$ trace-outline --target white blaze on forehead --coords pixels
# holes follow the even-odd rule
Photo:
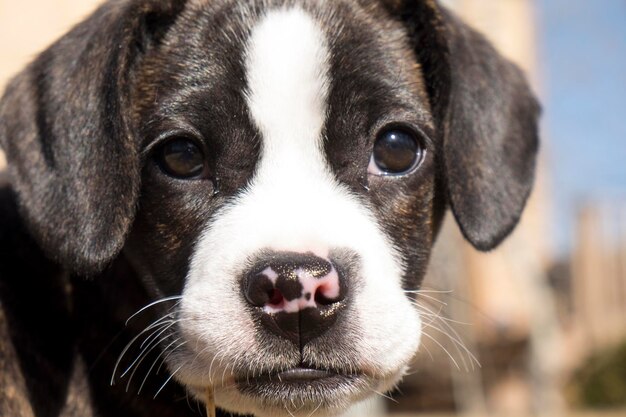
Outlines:
[[[246,67],[248,86],[248,104],[254,121],[262,133],[263,143],[263,156],[260,175],[269,169],[294,170],[326,170],[321,151],[322,131],[325,120],[329,70],[325,35],[314,19],[300,8],[272,10],[253,29],[247,48]]]
[[[354,347],[350,353],[361,362],[365,372],[375,374],[384,382],[404,368],[419,343],[419,315],[407,298],[401,286],[402,259],[380,228],[370,208],[335,178],[324,156],[322,135],[326,112],[330,77],[327,41],[323,31],[314,18],[299,8],[271,10],[254,25],[246,47],[247,100],[251,116],[262,135],[261,157],[253,179],[217,213],[202,233],[194,250],[183,293],[180,326],[189,350],[174,367],[182,367],[176,377],[193,385],[201,385],[207,381],[206,369],[213,369],[217,375],[227,375],[229,364],[246,357],[250,366],[285,367],[283,355],[268,357],[260,344],[258,324],[249,314],[238,280],[245,274],[251,258],[262,250],[309,252],[327,259],[332,249],[348,249],[358,255],[358,275],[347,285],[353,307],[358,313],[351,316],[343,336]],[[243,404],[243,397],[228,401],[225,393],[216,389],[216,400],[220,406],[247,414],[267,415],[252,402]],[[328,359],[319,366],[332,366],[334,352],[319,352],[316,360]],[[270,281],[277,277],[269,273]]]

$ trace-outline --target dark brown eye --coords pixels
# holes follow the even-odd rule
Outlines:
[[[165,173],[175,178],[188,179],[201,177],[206,172],[206,161],[203,152],[193,140],[184,137],[180,138],[175,138],[168,141],[158,149],[155,156],[158,164]]]
[[[421,143],[414,133],[400,128],[394,128],[383,131],[379,134],[375,142],[368,172],[377,175],[396,175],[406,173],[415,167],[421,159],[423,151]]]

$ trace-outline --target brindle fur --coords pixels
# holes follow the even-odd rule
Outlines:
[[[239,93],[246,83],[239,55],[251,21],[261,11],[260,2],[186,0],[111,0],[44,52],[9,84],[0,105],[0,144],[8,156],[8,177],[0,188],[0,415],[48,417],[67,416],[196,416],[194,401],[189,408],[184,388],[173,381],[155,399],[151,398],[169,374],[163,369],[158,378],[149,378],[139,397],[135,382],[126,393],[125,379],[110,387],[109,383],[116,358],[128,341],[168,307],[143,314],[125,326],[126,318],[160,294],[180,294],[190,254],[201,225],[246,183],[255,169],[261,142]],[[331,46],[333,83],[330,90],[325,152],[336,177],[372,208],[410,267],[404,279],[405,288],[419,288],[434,240],[446,207],[451,207],[465,237],[481,251],[495,247],[515,226],[531,189],[537,148],[538,106],[519,70],[503,58],[480,36],[432,0],[343,0],[334,2],[332,19],[316,1],[301,2],[318,17],[329,33],[342,26]],[[427,157],[417,174],[397,181],[392,187],[377,177],[368,179],[364,169],[373,144],[366,133],[379,127],[369,123],[391,109],[412,121],[426,134]],[[184,114],[203,129],[216,181],[198,182],[186,189],[159,175],[146,152],[148,141]],[[396,71],[406,75],[404,84],[389,89]],[[202,94],[189,95],[193,85],[204,85]],[[265,6],[297,1],[267,0]],[[386,60],[391,47],[397,60]],[[247,13],[232,13],[233,7]]]

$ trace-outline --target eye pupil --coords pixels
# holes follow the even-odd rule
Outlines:
[[[205,171],[205,159],[203,154],[199,147],[191,140],[183,138],[179,138],[168,141],[161,149],[159,157],[159,163],[161,167],[168,175],[179,178],[191,178],[200,176]]]
[[[379,135],[374,145],[373,156],[373,160],[379,169],[385,173],[397,174],[405,172],[411,169],[421,156],[421,148],[419,143],[415,136],[411,133],[400,129],[393,129],[385,131]]]

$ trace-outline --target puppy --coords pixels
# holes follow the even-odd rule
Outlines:
[[[520,70],[504,59],[482,38],[434,0],[239,1],[233,0],[111,0],[39,56],[8,85],[0,106],[0,143],[7,155],[9,180],[2,190],[1,290],[5,333],[2,366],[14,376],[10,394],[0,401],[5,410],[32,409],[34,415],[175,416],[192,415],[184,396],[203,401],[208,386],[212,387],[218,407],[225,411],[260,416],[333,416],[374,393],[388,391],[399,382],[420,342],[420,315],[413,305],[445,210],[450,207],[466,239],[479,250],[491,250],[509,234],[518,221],[532,185],[538,141],[537,130],[538,107]]]

